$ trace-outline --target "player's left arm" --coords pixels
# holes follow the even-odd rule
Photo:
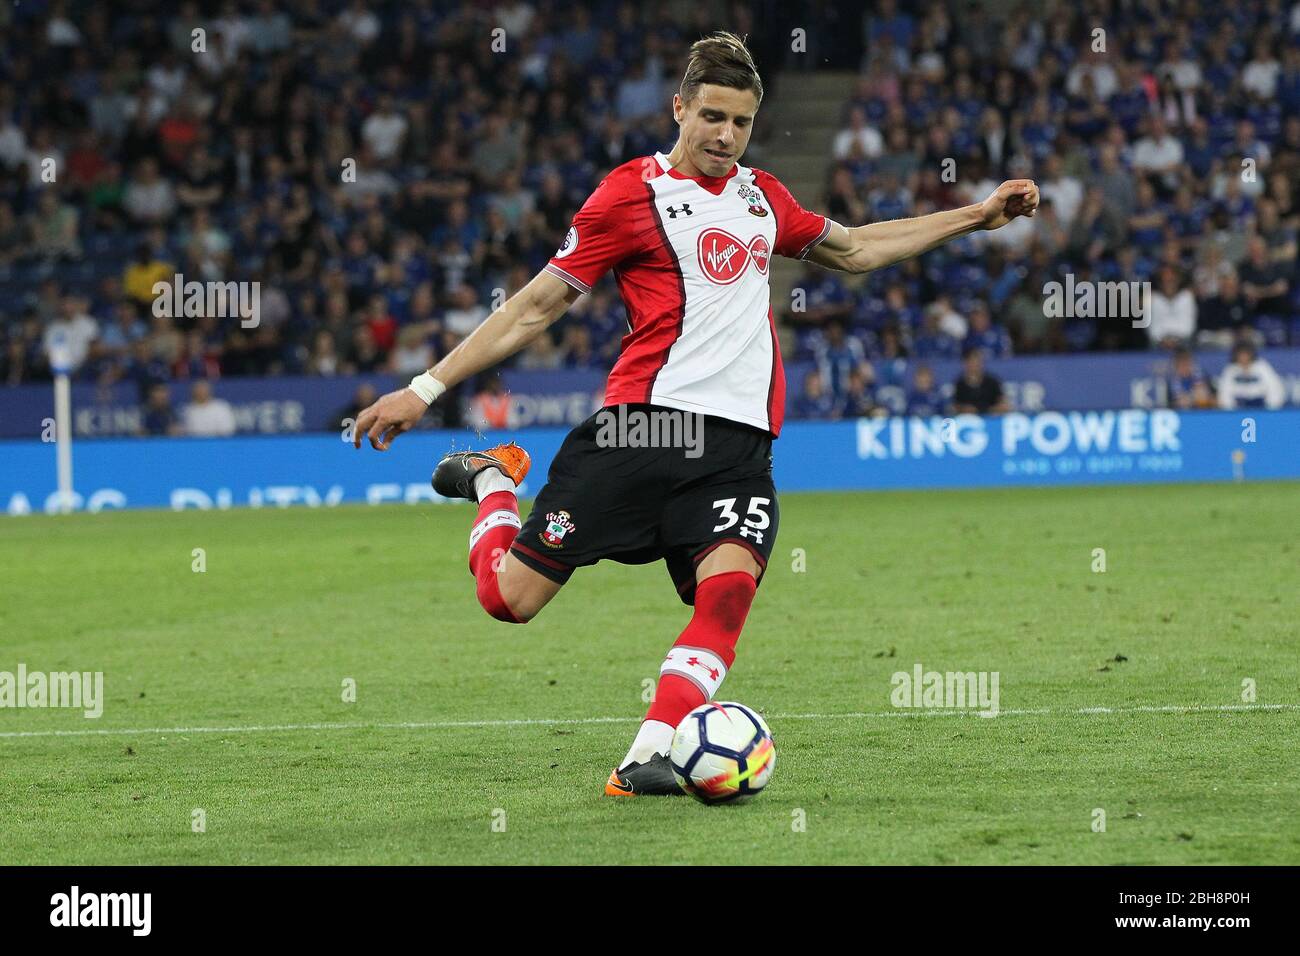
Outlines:
[[[1002,183],[984,202],[915,218],[887,221],[849,228],[831,220],[828,235],[808,253],[806,259],[828,268],[853,273],[867,273],[919,255],[944,243],[976,231],[997,229],[1019,216],[1034,217],[1039,203],[1039,189],[1032,180],[1012,180]]]

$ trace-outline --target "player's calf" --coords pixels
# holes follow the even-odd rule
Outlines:
[[[459,497],[478,503],[478,513],[469,537],[469,567],[476,580],[476,596],[483,607],[493,618],[510,623],[524,623],[536,612],[536,608],[513,606],[501,589],[500,575],[509,548],[521,526],[516,495],[517,486],[528,473],[532,461],[526,452],[512,442],[479,452],[459,452],[444,457],[434,471],[431,482],[436,492],[447,497]]]
[[[651,769],[669,750],[675,728],[691,710],[713,698],[735,659],[735,647],[755,594],[756,578],[749,571],[729,570],[703,578],[696,586],[695,611],[690,622],[669,651],[661,667],[661,674],[654,699],[628,753],[607,784],[606,792],[657,794],[679,792],[677,787],[657,786],[658,778]],[[643,787],[623,790],[633,769],[652,777]]]

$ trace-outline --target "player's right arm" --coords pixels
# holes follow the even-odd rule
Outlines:
[[[430,374],[449,388],[487,368],[494,366],[527,346],[568,310],[582,293],[548,271],[542,270],[527,285],[508,300],[430,370]]]
[[[605,273],[621,261],[643,249],[644,237],[655,234],[637,161],[624,164],[604,179],[576,215],[561,247],[542,271],[427,373],[417,377],[407,388],[385,395],[359,415],[354,432],[354,446],[359,448],[363,434],[375,449],[385,451],[394,437],[413,427],[440,393],[519,351],[557,320],[579,296],[588,292]]]
[[[549,272],[542,271],[491,315],[423,377],[423,386],[417,384],[386,394],[360,413],[354,427],[354,447],[359,448],[363,437],[369,438],[372,447],[384,452],[395,437],[415,426],[442,389],[451,388],[468,378],[499,363],[524,348],[564,314],[581,293],[571,285]]]

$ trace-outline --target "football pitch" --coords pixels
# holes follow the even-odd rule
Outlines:
[[[1300,864],[1300,626],[1297,612],[1300,485],[1269,483],[943,492],[784,494],[777,546],[720,696],[764,711],[776,739],[777,767],[767,791],[749,803],[709,808],[688,798],[606,799],[602,784],[634,733],[662,656],[688,619],[662,564],[584,568],[532,624],[497,624],[478,607],[465,557],[471,505],[40,516],[0,521],[0,671],[103,671],[103,716],[92,720],[71,709],[0,709],[0,864],[1001,864]],[[998,673],[999,714],[892,706],[893,674],[923,671]]]

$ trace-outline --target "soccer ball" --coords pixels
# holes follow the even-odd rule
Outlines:
[[[702,802],[712,804],[747,798],[759,793],[769,782],[775,763],[775,749],[769,728],[758,714],[741,704],[732,702],[711,702],[692,710],[676,728],[669,753],[673,771],[679,785]]]

